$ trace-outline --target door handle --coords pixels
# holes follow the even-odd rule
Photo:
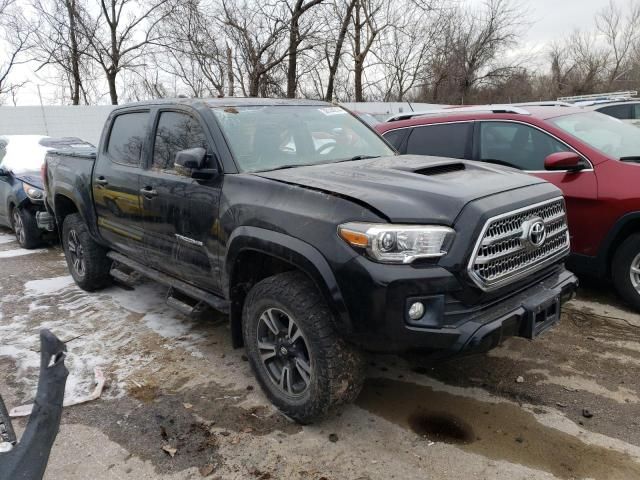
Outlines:
[[[107,185],[108,183],[107,179],[103,176],[100,176],[95,179],[95,183],[96,183],[99,185]]]
[[[140,189],[140,191],[145,197],[150,198],[154,197],[158,195],[158,193],[156,190],[149,186]]]

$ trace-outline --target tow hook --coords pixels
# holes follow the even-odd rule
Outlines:
[[[36,396],[33,409],[28,423],[20,441],[18,442],[4,403],[0,397],[0,480],[41,480],[46,469],[50,452],[58,432],[62,411],[64,392],[68,371],[64,364],[66,346],[48,330],[42,329],[40,333],[41,350],[40,371]]]

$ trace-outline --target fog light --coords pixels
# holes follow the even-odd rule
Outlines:
[[[413,320],[416,320],[421,319],[425,312],[425,308],[424,305],[420,302],[414,302],[410,307],[408,313],[409,317]]]

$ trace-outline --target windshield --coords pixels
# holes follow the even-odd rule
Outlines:
[[[551,123],[601,152],[616,159],[640,156],[640,132],[638,128],[604,114],[596,112],[587,112],[568,115],[551,119]]]
[[[246,172],[254,172],[296,166],[330,163],[354,159],[393,155],[396,154],[380,137],[342,108],[327,105],[309,106],[257,106],[213,108],[240,170]]]

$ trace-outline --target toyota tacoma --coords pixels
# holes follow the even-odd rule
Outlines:
[[[508,168],[460,160],[421,156],[400,156],[371,128],[344,109],[321,101],[228,98],[209,100],[167,100],[116,107],[108,119],[96,153],[49,152],[44,170],[47,207],[58,223],[70,273],[81,288],[90,291],[106,286],[114,277],[125,284],[142,275],[167,286],[167,302],[187,315],[208,305],[229,314],[233,346],[245,348],[254,373],[267,396],[284,413],[302,423],[319,418],[334,405],[355,399],[363,383],[363,352],[431,352],[442,357],[489,350],[507,336],[534,338],[559,321],[561,304],[573,295],[578,280],[562,265],[570,247],[563,198],[556,186]]]

